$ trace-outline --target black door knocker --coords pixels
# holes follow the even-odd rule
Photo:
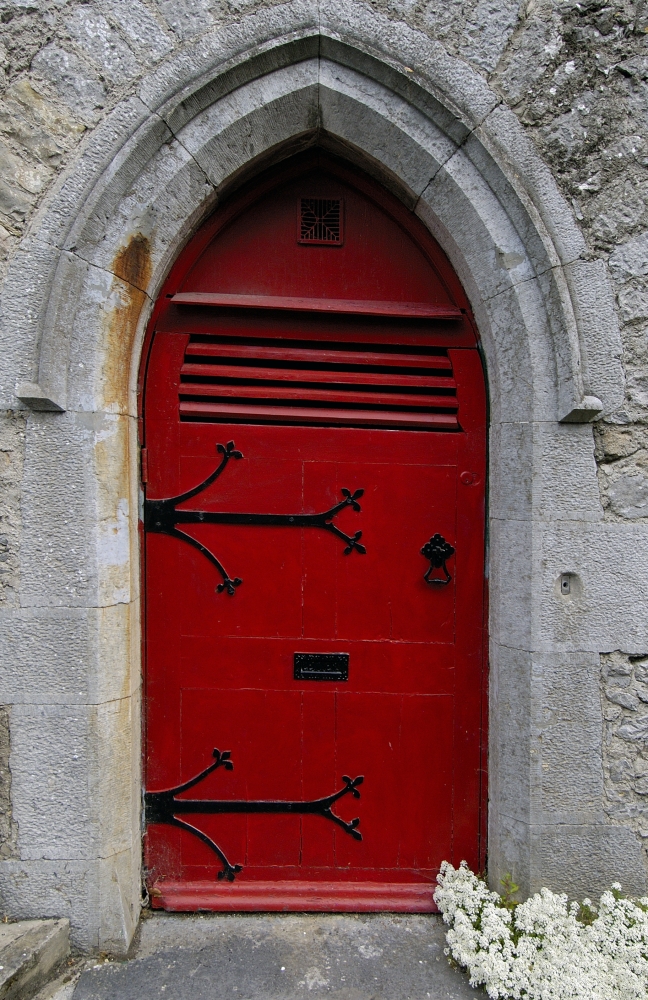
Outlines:
[[[452,556],[455,552],[454,547],[448,543],[441,534],[435,533],[430,539],[420,550],[422,555],[431,562],[424,576],[425,582],[431,585],[447,585],[452,579],[450,574],[446,566],[446,560]],[[438,576],[431,578],[429,577],[434,569],[441,569],[445,575],[445,579]]]

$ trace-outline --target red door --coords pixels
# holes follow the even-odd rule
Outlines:
[[[144,374],[146,646],[146,861],[153,904],[171,909],[432,909],[432,886],[441,861],[467,859],[474,868],[481,860],[484,508],[486,407],[483,375],[466,297],[439,248],[403,207],[367,180],[313,153],[233,198],[190,243],[165,284],[152,320]]]

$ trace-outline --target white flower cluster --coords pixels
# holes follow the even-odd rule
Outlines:
[[[500,895],[492,891],[462,862],[458,869],[444,861],[433,897],[448,926],[446,954],[451,954],[457,963],[469,971],[471,986],[484,986],[489,996],[498,1000],[568,1000],[646,1000],[648,996],[648,898],[632,901],[621,897],[618,883],[602,895],[598,909],[589,901],[568,904],[566,894],[555,894],[545,888],[520,905],[507,904]]]

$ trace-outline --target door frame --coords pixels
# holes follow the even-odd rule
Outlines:
[[[140,447],[146,447],[144,414],[148,363],[158,320],[167,303],[206,248],[221,231],[254,203],[285,183],[315,168],[320,168],[355,188],[385,211],[416,243],[464,310],[468,327],[473,331],[482,366],[485,393],[486,469],[484,519],[484,551],[482,617],[483,646],[480,679],[481,721],[479,740],[480,766],[480,802],[478,820],[478,871],[485,871],[488,836],[488,688],[489,684],[488,589],[488,434],[490,410],[486,365],[476,322],[467,296],[450,262],[427,228],[389,191],[366,172],[326,150],[315,147],[256,173],[231,189],[228,198],[201,227],[173,264],[153,306],[143,341],[138,378],[138,422]],[[146,552],[144,531],[140,531],[140,585],[142,597],[142,650],[143,704],[147,695],[147,661],[144,625],[146,618]],[[205,902],[200,892],[184,891],[181,904],[173,905],[174,909],[200,908]],[[291,898],[295,910],[304,909],[307,899],[296,890]],[[253,909],[256,897],[251,889],[247,896],[237,887],[237,896]],[[147,744],[145,711],[142,715],[143,769]],[[412,910],[422,909],[421,899],[412,895]],[[347,899],[345,909],[353,910],[353,906]]]

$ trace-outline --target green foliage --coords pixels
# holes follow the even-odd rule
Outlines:
[[[520,903],[513,898],[519,890],[520,886],[515,883],[511,874],[506,872],[500,880],[500,884],[502,885],[501,900],[502,905],[508,910],[512,911]]]

